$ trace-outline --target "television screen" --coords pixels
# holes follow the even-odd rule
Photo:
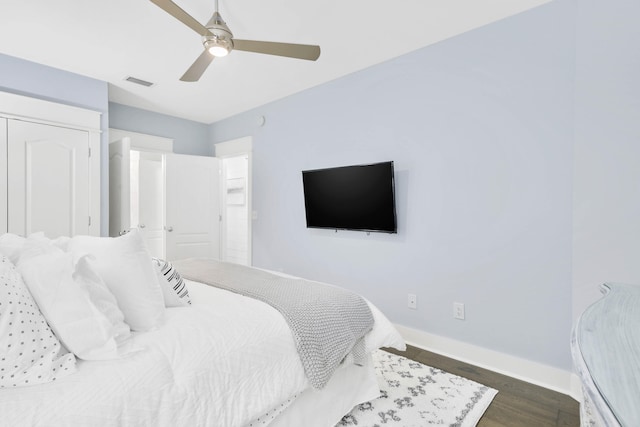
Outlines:
[[[307,228],[320,228],[341,229],[397,233],[394,186],[394,174],[393,161],[366,165],[358,165],[306,171],[302,171]]]

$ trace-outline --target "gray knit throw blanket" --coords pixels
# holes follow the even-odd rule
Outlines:
[[[307,377],[313,387],[319,390],[325,386],[334,372],[348,355],[353,356],[354,363],[362,364],[366,358],[364,340],[365,334],[371,330],[374,322],[372,314],[366,301],[358,295],[341,288],[301,279],[288,278],[250,267],[203,258],[192,258],[173,262],[174,266],[184,278],[227,290],[265,302],[279,311],[286,320],[292,332],[299,355]]]

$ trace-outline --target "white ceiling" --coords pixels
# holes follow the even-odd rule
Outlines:
[[[378,0],[330,0],[316,1],[294,0],[220,0],[220,12],[236,38],[320,45],[322,53],[316,62],[237,51],[214,61],[198,83],[179,82],[180,77],[202,51],[200,36],[147,0],[0,0],[0,52],[108,82],[110,101],[206,123],[211,123],[331,80],[550,1],[541,0],[400,0],[385,2]],[[208,20],[214,10],[214,0],[175,0],[177,4],[203,24]],[[156,83],[153,87],[147,88],[125,81],[128,75]]]

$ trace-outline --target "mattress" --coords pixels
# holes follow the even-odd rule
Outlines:
[[[244,426],[261,417],[263,426],[278,419],[282,426],[287,411],[294,413],[314,407],[303,403],[311,391],[289,329],[284,319],[276,310],[264,303],[230,292],[189,281],[188,285],[193,305],[189,307],[167,308],[164,323],[154,331],[134,334],[128,345],[131,354],[121,359],[106,361],[78,361],[78,372],[54,383],[29,387],[0,390],[0,424],[15,426],[76,426],[80,425],[121,426]],[[365,340],[369,351],[383,346],[403,347],[404,343],[395,329],[376,307],[370,304],[376,324]],[[370,367],[346,366],[337,372],[332,381],[344,389],[342,378],[363,382],[362,393],[355,400],[372,393]]]

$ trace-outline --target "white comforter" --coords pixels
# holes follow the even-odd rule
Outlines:
[[[135,334],[129,345],[139,350],[120,360],[108,361],[78,361],[78,372],[55,383],[30,387],[0,390],[0,426],[241,426],[279,405],[287,402],[309,386],[295,348],[291,333],[283,317],[274,309],[262,302],[194,282],[188,282],[194,306],[182,308],[167,308],[164,324],[155,331]],[[371,305],[376,324],[366,339],[367,348],[372,350],[381,346],[403,347],[403,341],[390,323],[375,307]]]

